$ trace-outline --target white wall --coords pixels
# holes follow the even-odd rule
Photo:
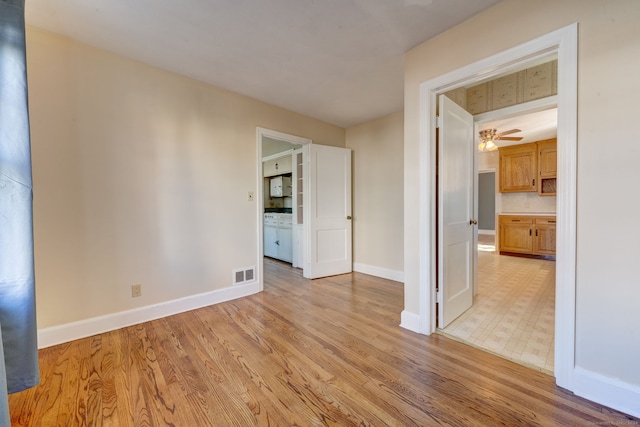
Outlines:
[[[638,25],[640,2],[633,0],[575,0],[526,2],[517,0],[507,0],[410,51],[405,58],[405,311],[418,313],[418,236],[415,231],[419,225],[418,209],[419,139],[419,84],[577,21],[579,30],[578,87],[577,266],[576,367],[590,376],[637,396],[640,391],[640,372],[636,357],[640,352],[640,311],[636,308],[640,297],[636,268],[640,227],[631,217],[640,209],[640,199],[629,195],[636,194],[640,178],[637,165],[639,151],[635,101],[640,94],[640,33]],[[636,400],[620,403],[631,411],[640,411]]]
[[[399,112],[347,129],[346,135],[346,145],[353,150],[353,212],[354,270],[403,282],[403,147],[403,113]]]
[[[248,202],[248,191],[258,192],[256,125],[313,139],[315,143],[345,147],[344,129],[303,116],[32,28],[27,29],[28,68],[33,160],[35,251],[38,329],[55,328],[121,312],[177,300],[231,287],[233,269],[258,265],[258,232],[260,224],[257,201]],[[143,296],[131,299],[130,285],[142,283]]]

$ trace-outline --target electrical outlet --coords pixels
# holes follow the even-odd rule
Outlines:
[[[134,297],[140,297],[142,294],[142,285],[140,284],[135,284],[131,286],[131,296]]]
[[[254,192],[250,192],[252,191],[248,192],[248,201],[253,201],[254,199]]]

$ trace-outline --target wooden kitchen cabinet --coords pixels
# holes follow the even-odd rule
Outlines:
[[[533,249],[532,228],[533,218],[525,216],[505,216],[501,215],[499,218],[499,248],[500,252],[528,253],[532,253]]]
[[[552,256],[556,255],[556,217],[536,217],[534,220],[533,253],[539,255]]]
[[[519,145],[504,147],[499,149],[499,188],[500,192],[533,192],[537,191],[536,178],[538,174],[538,164],[537,147],[536,143],[528,143]]]
[[[538,150],[538,163],[539,177],[538,194],[541,196],[556,195],[557,169],[557,139],[554,138],[537,142]]]
[[[555,257],[556,251],[556,221],[555,217],[536,216],[499,215],[498,246],[498,250],[500,254],[510,253],[549,257]]]

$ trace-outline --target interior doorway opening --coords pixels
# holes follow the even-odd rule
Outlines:
[[[314,144],[308,139],[257,127],[257,149],[258,157],[257,208],[259,243],[260,284],[264,287],[262,276],[264,255],[268,255],[266,238],[271,231],[264,227],[265,215],[286,215],[291,223],[284,225],[282,236],[276,234],[275,243],[276,250],[284,244],[288,244],[292,263],[303,268],[303,277],[311,279],[352,272],[351,150],[346,148]],[[277,147],[275,154],[263,158],[263,150],[272,145]],[[265,203],[266,197],[283,199],[271,206],[271,201]],[[265,212],[269,204],[269,209],[282,210],[282,212]],[[291,243],[285,243],[282,239],[288,239],[291,234]],[[276,252],[276,257],[281,257],[282,253]],[[274,186],[279,193],[274,194]],[[284,191],[287,184],[289,191]]]
[[[289,263],[294,267],[303,268],[304,234],[303,214],[304,210],[304,198],[302,197],[304,181],[298,154],[302,155],[302,148],[313,142],[309,139],[269,129],[257,127],[257,192],[256,197],[258,230],[259,276],[262,289],[264,285],[264,256],[271,256]],[[271,194],[271,182],[272,178],[280,178],[281,194]],[[291,185],[288,190],[281,187]]]
[[[476,193],[478,219],[476,253],[476,290],[471,308],[438,332],[468,344],[532,368],[554,375],[555,261],[551,256],[543,259],[501,251],[499,227],[500,218],[510,218],[514,215],[520,215],[525,220],[543,215],[555,223],[556,207],[556,196],[546,194],[540,195],[536,192],[500,192],[499,177],[495,173],[501,171],[498,150],[487,152],[478,150],[477,156]],[[557,133],[556,97],[550,97],[544,110],[529,112],[523,105],[521,114],[502,116],[500,111],[485,115],[481,122],[476,121],[476,129],[496,128],[500,131],[510,129],[519,131],[510,133],[515,141],[496,141],[499,147],[526,147],[541,141],[555,140]],[[532,228],[532,239],[537,238],[534,224],[524,226]]]
[[[436,313],[433,305],[437,297],[437,259],[434,234],[437,230],[435,187],[436,96],[451,90],[502,74],[538,58],[556,53],[558,57],[558,135],[557,160],[559,169],[557,195],[557,259],[556,266],[555,355],[554,373],[557,385],[572,390],[575,372],[576,254],[577,184],[577,24],[572,24],[507,50],[426,81],[420,84],[419,147],[421,155],[419,159],[418,211],[417,215],[420,219],[418,242],[418,262],[413,264],[418,282],[418,313],[403,311],[401,326],[421,333],[430,334],[436,331]]]

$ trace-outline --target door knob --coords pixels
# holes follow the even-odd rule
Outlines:
[[[477,220],[473,219],[471,220],[470,221],[470,225],[477,225],[478,221],[477,223]]]

